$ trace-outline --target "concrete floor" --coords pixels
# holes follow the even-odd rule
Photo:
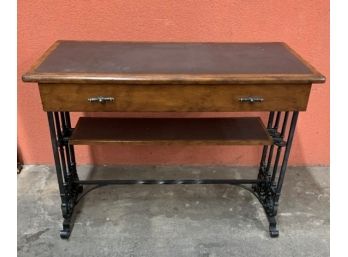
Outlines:
[[[329,168],[321,167],[289,168],[283,189],[278,215],[280,238],[271,239],[268,234],[268,224],[262,208],[254,196],[247,191],[237,186],[219,185],[163,185],[113,186],[101,188],[91,192],[78,204],[75,226],[69,241],[61,240],[59,234],[62,219],[59,206],[60,202],[55,174],[50,166],[26,166],[18,178],[18,256],[81,256],[88,257],[119,256],[136,257],[159,256],[163,257],[176,256],[218,257],[243,256],[283,256],[329,256]],[[254,178],[256,168],[166,166],[126,167],[100,167],[80,166],[79,170],[80,178],[164,178],[197,178],[201,177],[220,178]]]

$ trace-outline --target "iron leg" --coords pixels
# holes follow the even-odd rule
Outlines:
[[[274,126],[272,121],[274,114],[270,113],[270,119],[267,127],[269,132],[273,139],[273,144],[267,153],[267,146],[264,146],[258,177],[259,182],[253,187],[254,192],[264,209],[269,222],[269,232],[271,237],[278,237],[279,235],[276,218],[279,200],[289,157],[294,134],[299,112],[295,111],[292,116],[290,127],[286,141],[283,141],[287,123],[288,116],[288,112],[285,113],[281,131],[281,133],[278,132],[278,125],[280,118],[280,113],[278,113]],[[275,144],[278,148],[273,166],[273,173],[269,174],[270,167],[271,167],[273,151]],[[282,148],[285,149],[280,171],[277,180],[277,170]],[[267,165],[264,163],[268,155],[268,161]]]
[[[79,179],[76,168],[76,164],[74,146],[69,144],[70,143],[66,142],[65,147],[70,178],[72,182],[74,189],[77,193],[82,193],[83,191],[83,186],[78,184],[79,180]],[[71,125],[70,114],[69,112],[62,112],[61,115],[62,125],[65,138],[66,137],[70,137],[72,133],[72,129]]]
[[[62,214],[64,219],[63,224],[63,228],[60,233],[60,237],[63,239],[68,239],[71,233],[73,225],[73,214],[78,194],[82,192],[82,187],[78,183],[78,179],[73,148],[70,148],[66,139],[71,135],[68,132],[68,127],[71,131],[70,123],[66,123],[66,116],[61,113],[60,118],[58,113],[47,112],[50,131],[52,146],[59,189],[61,200],[61,206]]]

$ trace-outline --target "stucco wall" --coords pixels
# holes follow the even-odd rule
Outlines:
[[[21,80],[21,76],[53,42],[59,39],[92,40],[165,41],[216,41],[220,42],[267,41],[285,41],[301,55],[327,77],[327,83],[313,86],[307,112],[301,113],[295,137],[290,163],[294,165],[329,165],[329,0],[297,0],[285,1],[269,0],[259,1],[225,0],[216,1],[162,0],[122,1],[112,0],[78,0],[74,1],[60,0],[18,0],[18,144],[24,162],[28,164],[53,162],[46,115],[42,110],[37,86],[33,84],[24,84]],[[120,164],[170,164],[174,163],[191,164],[219,164],[252,165],[259,161],[260,149],[254,147],[216,146],[173,146],[115,146],[87,148],[89,147],[77,147],[77,158],[80,163],[102,162]],[[225,116],[231,115],[225,112]],[[204,114],[194,114],[200,116]]]

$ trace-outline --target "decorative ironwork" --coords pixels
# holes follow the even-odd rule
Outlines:
[[[299,112],[293,112],[290,127],[286,141],[284,141],[284,138],[287,127],[289,112],[285,112],[281,129],[281,132],[278,132],[278,129],[281,116],[281,112],[278,112],[274,122],[274,112],[270,112],[267,128],[273,140],[274,144],[269,147],[264,145],[258,177],[259,183],[258,183],[252,187],[257,197],[264,208],[266,214],[269,222],[269,230],[271,238],[279,236],[279,232],[277,228],[276,218],[279,200],[284,179],[291,147],[294,135],[294,134]],[[271,173],[271,169],[272,159],[275,145],[278,147],[275,160],[273,164],[273,169]],[[278,168],[282,150],[283,148],[285,149],[280,171],[278,175]],[[266,162],[267,156],[268,157],[267,164]]]
[[[289,115],[289,111],[282,114],[282,112],[270,112],[267,127],[269,133],[273,140],[273,145],[263,147],[262,155],[257,179],[202,179],[152,180],[79,180],[76,168],[74,149],[68,142],[73,130],[71,127],[70,116],[68,112],[47,112],[53,151],[61,201],[62,214],[64,219],[63,224],[63,228],[60,233],[61,238],[66,239],[70,237],[74,222],[73,220],[74,208],[79,201],[89,192],[97,188],[109,185],[170,184],[208,184],[251,185],[251,189],[242,187],[252,192],[262,204],[269,222],[269,232],[271,237],[277,237],[279,233],[276,220],[277,210],[282,188],[295,129],[299,112],[292,112],[292,117],[290,126],[287,137],[285,137]],[[95,185],[82,195],[84,185]],[[280,168],[280,171],[278,168],[282,152],[284,152]],[[277,149],[275,159],[273,163],[273,155],[275,146]],[[279,129],[279,124],[282,116],[283,116],[281,127]]]
[[[61,199],[61,206],[62,214],[64,219],[63,224],[63,228],[60,233],[61,238],[68,239],[72,231],[73,221],[73,212],[78,194],[83,191],[83,186],[78,184],[79,180],[76,168],[75,155],[73,146],[68,144],[66,138],[71,134],[72,130],[70,120],[69,112],[61,112],[59,118],[59,113],[47,112],[48,117],[51,139],[55,163],[56,171]]]

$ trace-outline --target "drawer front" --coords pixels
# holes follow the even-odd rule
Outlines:
[[[310,92],[311,86],[306,84],[300,85],[132,85],[92,84],[39,84],[41,98],[44,111],[51,111],[98,112],[174,112],[178,111],[189,112],[226,112],[249,111],[302,111],[306,110],[308,100]]]

